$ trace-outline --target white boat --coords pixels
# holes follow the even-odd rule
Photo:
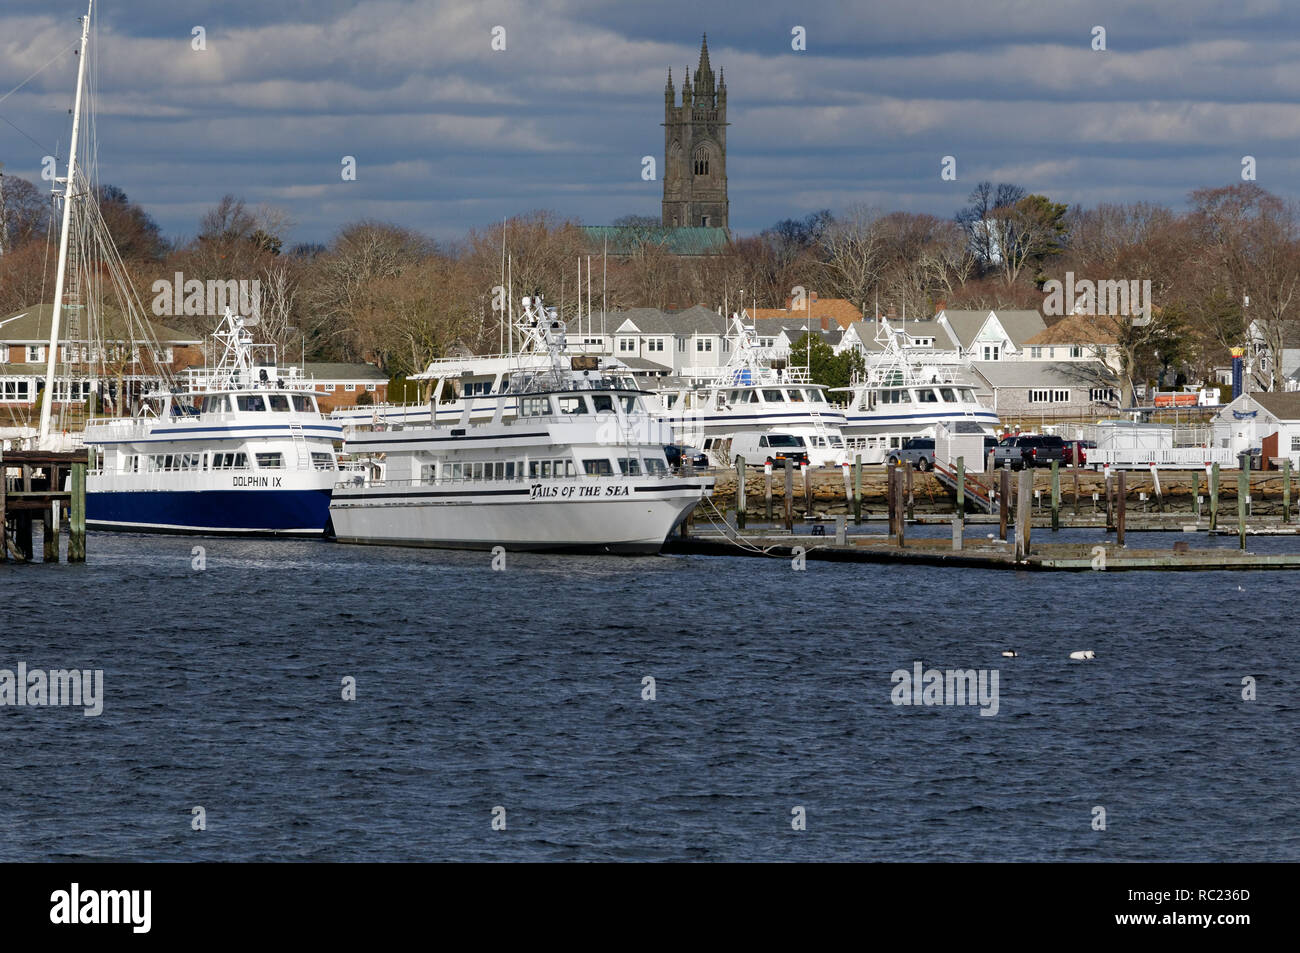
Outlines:
[[[382,477],[357,477],[336,486],[330,508],[335,534],[343,542],[449,548],[654,553],[714,485],[711,476],[672,476],[662,448],[672,441],[671,430],[646,410],[646,396],[630,379],[608,376],[597,357],[572,357],[565,352],[565,325],[538,299],[525,298],[520,329],[549,360],[544,368],[529,360],[494,394],[466,398],[458,421],[437,421],[430,427],[393,426],[385,430],[354,432],[345,442],[344,451],[382,462]],[[480,416],[490,406],[490,419]]]
[[[802,438],[812,466],[838,465],[848,460],[842,432],[846,414],[827,399],[827,387],[810,382],[804,368],[787,366],[787,361],[773,357],[770,349],[758,347],[754,328],[745,326],[738,317],[733,317],[731,357],[718,378],[702,386],[668,386],[657,391],[659,413],[673,428],[679,443],[703,449],[718,466],[731,466],[734,458],[730,451],[731,439],[738,434],[778,432]]]
[[[861,454],[864,463],[882,464],[891,450],[898,449],[908,437],[934,436],[936,425],[943,424],[952,432],[994,435],[1000,423],[997,414],[979,401],[973,383],[962,381],[954,366],[923,362],[904,348],[903,343],[893,334],[882,332],[882,351],[870,359],[863,380],[847,388],[837,388],[832,392],[848,394],[843,432],[849,455]]]
[[[203,534],[323,536],[327,529],[330,494],[339,477],[334,444],[342,439],[342,427],[323,418],[307,381],[298,380],[295,387],[280,379],[274,364],[256,364],[248,320],[228,312],[215,337],[223,352],[214,369],[187,390],[177,390],[145,400],[143,416],[91,422],[85,429],[84,443],[96,450],[97,463],[87,475],[86,524],[94,528],[144,532]]]

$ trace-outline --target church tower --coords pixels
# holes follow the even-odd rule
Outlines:
[[[726,171],[726,80],[719,75],[716,83],[710,64],[705,35],[693,82],[688,67],[683,78],[681,103],[677,105],[671,71],[665,89],[665,155],[663,181],[662,225],[666,227],[729,227],[729,206]]]

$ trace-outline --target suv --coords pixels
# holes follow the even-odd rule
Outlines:
[[[1064,453],[1063,460],[1065,466],[1075,466],[1074,455],[1076,444],[1079,448],[1079,459],[1076,466],[1083,467],[1087,465],[1088,449],[1094,449],[1096,445],[1094,441],[1065,441],[1064,446]]]
[[[1012,469],[1020,469],[1025,467],[1048,466],[1054,461],[1061,463],[1064,459],[1064,442],[1059,436],[1045,435],[1028,435],[1022,434],[1004,438],[994,450],[994,467],[1008,467]]]
[[[935,447],[935,439],[931,437],[915,437],[905,439],[901,447],[890,452],[886,459],[887,466],[896,466],[909,462],[919,470],[924,471],[931,469],[934,461]]]

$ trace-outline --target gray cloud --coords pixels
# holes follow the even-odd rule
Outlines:
[[[1247,0],[1228,9],[1208,0],[1154,6],[1137,0],[863,3],[691,3],[497,2],[456,4],[391,0],[191,3],[103,0],[95,59],[100,175],[146,205],[171,235],[192,232],[201,211],[226,192],[284,206],[298,223],[298,240],[324,240],[343,223],[362,217],[389,218],[444,238],[528,209],[547,208],[592,224],[659,208],[659,184],[640,181],[640,157],[662,149],[662,91],[666,69],[695,68],[700,28],[709,30],[712,65],[725,68],[730,95],[729,166],[733,227],[744,233],[820,207],[842,208],[856,202],[950,215],[980,178],[1008,179],[1061,200],[1085,204],[1146,199],[1181,205],[1189,189],[1238,181],[1242,155],[1257,156],[1261,186],[1292,198],[1300,169],[1300,75],[1291,67],[1300,52],[1300,14],[1274,0]],[[42,155],[65,141],[75,59],[69,54],[1,105],[0,160],[9,172],[35,177]],[[74,40],[81,0],[7,0],[0,17],[0,96]],[[489,32],[497,23],[507,28],[509,50],[494,54]],[[939,180],[940,158],[957,156],[958,182]],[[790,28],[807,27],[808,52],[790,50]],[[358,157],[358,181],[338,177],[343,155]],[[207,29],[208,51],[190,50],[190,29]],[[1107,29],[1107,52],[1090,50],[1091,30]]]

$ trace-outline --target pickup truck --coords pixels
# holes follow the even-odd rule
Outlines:
[[[994,466],[1015,469],[1029,467],[1050,466],[1053,461],[1063,464],[1065,455],[1064,442],[1059,436],[1021,434],[1004,438],[994,450]]]

